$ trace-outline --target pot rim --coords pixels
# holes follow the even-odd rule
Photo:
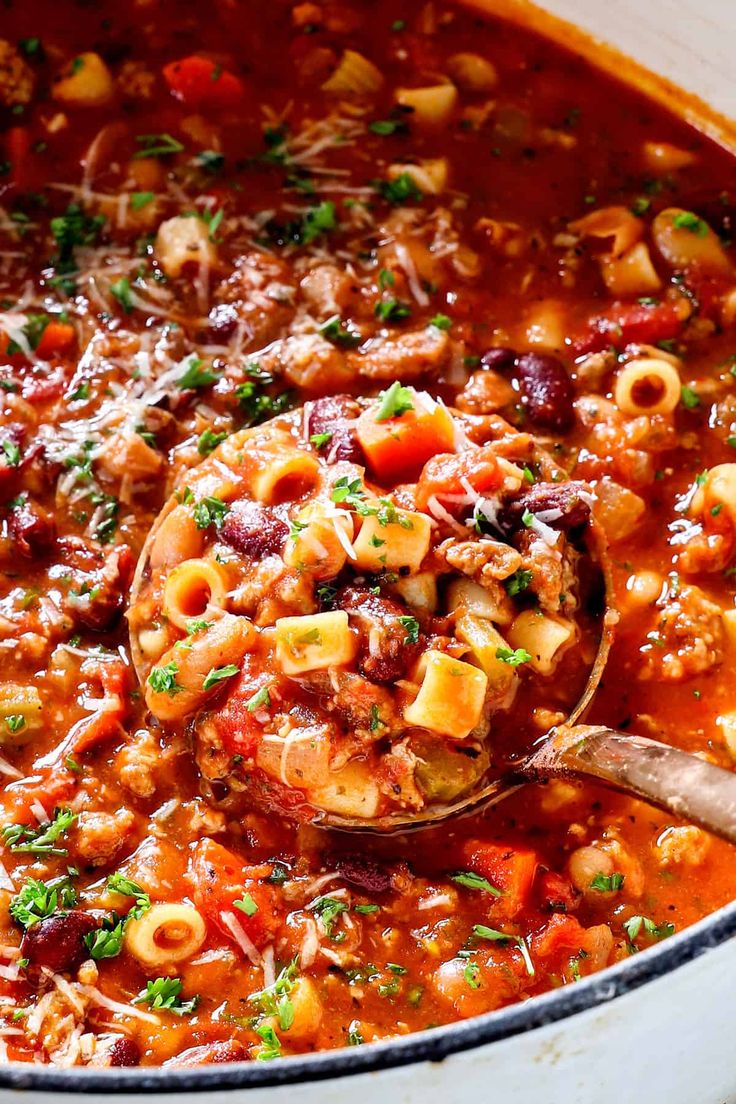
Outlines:
[[[426,1062],[439,1062],[452,1055],[530,1032],[601,1006],[660,979],[736,936],[736,902],[732,902],[673,937],[582,981],[484,1015],[371,1045],[289,1057],[265,1064],[255,1061],[191,1068],[119,1068],[95,1071],[81,1067],[65,1069],[19,1062],[0,1070],[0,1088],[79,1094],[172,1093],[203,1093],[215,1090],[277,1087],[352,1076]]]

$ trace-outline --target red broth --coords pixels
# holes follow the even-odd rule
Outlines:
[[[189,731],[152,724],[133,673],[124,616],[135,560],[164,501],[223,436],[324,394],[378,395],[397,381],[431,392],[479,421],[536,434],[568,477],[590,484],[610,547],[620,625],[592,718],[671,743],[729,767],[736,752],[736,703],[727,673],[734,651],[736,283],[732,238],[736,191],[734,159],[676,118],[530,30],[435,3],[252,4],[155,0],[64,5],[13,0],[4,7],[0,53],[0,398],[0,620],[2,761],[2,1036],[9,1060],[100,1066],[272,1059],[299,1052],[363,1044],[488,1011],[584,977],[678,932],[735,896],[731,849],[699,830],[597,787],[557,783],[526,789],[486,816],[408,840],[354,841],[251,809],[234,815],[200,776]]]

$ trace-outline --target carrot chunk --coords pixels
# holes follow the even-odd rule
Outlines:
[[[400,413],[386,415],[386,396],[399,385],[395,384],[376,405],[372,406],[359,417],[357,424],[357,435],[372,471],[380,481],[398,481],[416,476],[428,459],[439,452],[446,453],[454,448],[454,425],[452,417],[444,406],[427,403],[410,388],[400,388],[406,399],[399,408]]]
[[[36,354],[41,359],[47,360],[55,356],[61,356],[71,351],[76,343],[76,332],[73,326],[67,323],[57,322],[52,321],[47,324],[36,348]]]
[[[494,900],[494,915],[504,915],[509,918],[516,916],[530,901],[531,891],[538,863],[537,852],[517,848],[511,844],[500,844],[468,839],[464,844],[462,850],[465,866],[484,877],[503,894]]]
[[[217,65],[213,61],[196,55],[192,55],[169,64],[163,68],[163,75],[173,95],[188,107],[197,108],[228,108],[236,106],[241,103],[245,91],[243,83],[237,76]]]

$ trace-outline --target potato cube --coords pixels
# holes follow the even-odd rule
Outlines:
[[[473,614],[465,614],[456,619],[455,634],[459,640],[469,645],[473,655],[488,677],[490,691],[494,699],[504,698],[518,679],[513,667],[496,657],[498,649],[508,647],[507,642],[495,628],[490,620]]]
[[[353,544],[356,556],[355,565],[359,568],[373,572],[406,568],[412,573],[416,573],[429,549],[432,525],[431,520],[424,514],[397,509],[390,511],[391,521],[385,525],[385,512],[379,507],[380,513],[376,516],[365,517],[358,535]]]
[[[76,56],[52,85],[52,94],[54,99],[68,106],[75,107],[100,107],[108,103],[113,97],[115,89],[113,78],[106,64],[98,54],[93,52],[86,52]]]
[[[481,719],[488,682],[487,674],[470,664],[456,659],[440,651],[428,650],[418,665],[422,681],[417,697],[404,711],[404,719],[409,724],[457,739],[465,739]]]
[[[450,81],[439,84],[418,88],[398,88],[395,93],[396,102],[402,107],[412,111],[412,121],[418,125],[427,128],[441,127],[448,122],[455,108],[458,98],[457,88]]]
[[[309,799],[317,808],[342,816],[360,818],[372,818],[378,814],[380,802],[380,792],[368,765],[361,761],[352,761],[338,771],[331,774],[328,784],[318,789],[312,789],[308,794]]]
[[[285,675],[294,675],[309,671],[346,665],[352,661],[356,648],[356,638],[349,628],[348,617],[346,611],[333,611],[317,614],[282,618],[276,621],[276,654]]]
[[[509,644],[513,649],[523,648],[532,656],[529,665],[540,674],[547,675],[552,673],[563,650],[575,639],[576,631],[573,623],[545,616],[539,610],[526,610],[515,619],[508,633]]]

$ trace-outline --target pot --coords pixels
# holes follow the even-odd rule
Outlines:
[[[374,1104],[378,1096],[386,1104],[432,1101],[461,1102],[491,1098],[500,1104],[658,1104],[721,1104],[736,1100],[736,1068],[730,1015],[736,971],[736,902],[659,945],[584,981],[487,1015],[388,1042],[269,1063],[190,1069],[122,1069],[99,1071],[20,1065],[0,1070],[0,1100],[33,1102],[86,1101],[111,1095],[121,1102],[141,1100],[142,1094],[160,1094],[178,1102],[207,1100],[207,1104],[345,1104]],[[544,13],[524,0],[470,0],[476,7],[523,20],[593,57],[599,65],[635,80],[645,91],[679,111],[722,143],[736,150],[736,90],[730,49],[736,40],[736,4],[731,0],[680,0],[675,9],[669,0],[650,0],[644,8],[637,0],[546,0]]]

